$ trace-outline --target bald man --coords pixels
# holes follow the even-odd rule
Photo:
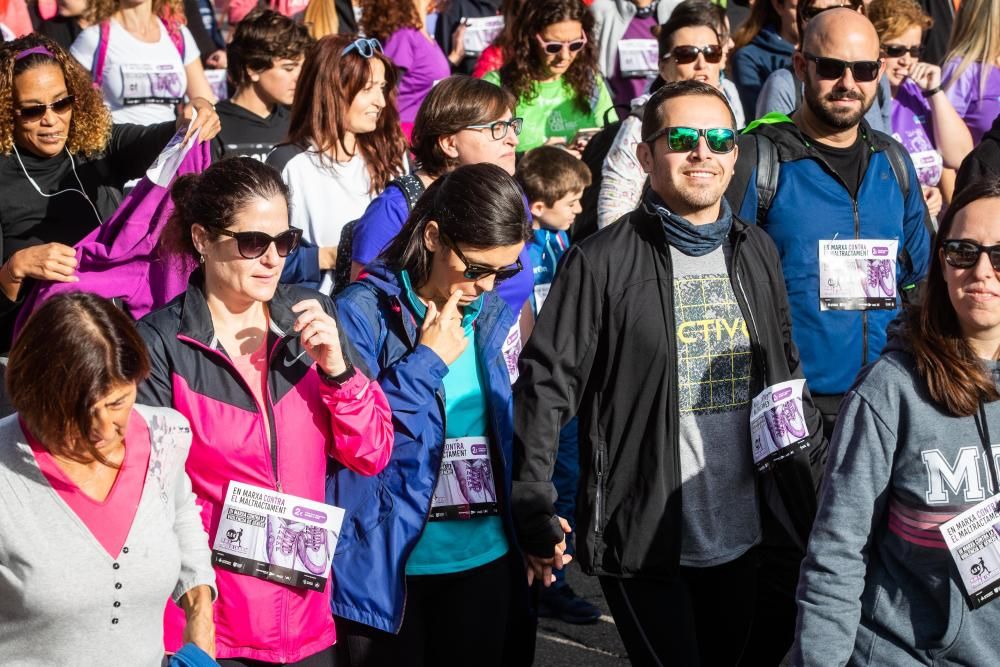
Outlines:
[[[751,123],[739,143],[739,157],[727,197],[734,211],[747,220],[755,220],[773,239],[779,251],[790,304],[794,340],[800,351],[803,370],[816,404],[823,414],[826,436],[831,437],[842,397],[850,388],[860,368],[877,359],[886,341],[886,329],[916,285],[925,275],[929,262],[929,219],[915,171],[905,150],[888,135],[872,130],[863,117],[873,102],[884,68],[876,32],[869,20],[851,9],[827,10],[808,22],[801,49],[792,56],[795,74],[804,84],[803,105],[789,117],[774,113]],[[776,624],[782,631],[794,623],[794,589],[804,544],[765,544],[774,551],[760,583],[770,576],[778,606],[762,613],[782,620]]]

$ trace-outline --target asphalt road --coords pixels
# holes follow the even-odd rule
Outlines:
[[[544,618],[540,619],[537,637],[535,667],[620,667],[630,665],[596,578],[585,576],[574,562],[568,566],[568,581],[576,592],[601,608],[604,612],[603,619],[592,625],[572,625],[557,620]]]

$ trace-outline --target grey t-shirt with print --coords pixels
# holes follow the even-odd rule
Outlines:
[[[702,257],[688,256],[672,247],[678,378],[682,525],[681,565],[692,567],[709,567],[735,560],[760,540],[761,528],[750,444],[749,421],[753,367],[750,341],[745,322],[734,293],[727,268],[731,259],[732,246],[727,239],[721,247]]]

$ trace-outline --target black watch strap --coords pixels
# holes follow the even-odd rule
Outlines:
[[[346,367],[345,371],[337,375],[330,375],[320,369],[320,375],[326,381],[339,387],[347,383],[355,374],[355,369],[350,361],[346,361]]]

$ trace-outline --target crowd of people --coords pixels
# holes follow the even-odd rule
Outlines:
[[[533,665],[539,616],[585,625],[603,614],[565,580],[570,561],[596,579],[633,665],[992,665],[1000,644],[1000,476],[1000,348],[1000,0],[0,0],[0,663],[18,665],[386,667],[405,665]]]

